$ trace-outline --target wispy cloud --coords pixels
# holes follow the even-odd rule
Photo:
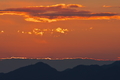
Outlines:
[[[69,20],[73,19],[86,20],[90,20],[97,19],[95,20],[102,19],[120,19],[120,15],[119,17],[117,13],[108,12],[98,13],[92,13],[91,11],[85,10],[79,10],[84,7],[85,7],[85,6],[77,4],[67,4],[69,5],[63,4],[55,4],[57,5],[45,6],[30,6],[22,8],[12,8],[1,10],[0,11],[0,15],[6,15],[4,14],[13,15],[20,15],[24,17],[25,17],[26,22],[27,21],[40,22],[50,22],[62,20]]]
[[[104,8],[120,8],[120,6],[111,6],[103,5]]]

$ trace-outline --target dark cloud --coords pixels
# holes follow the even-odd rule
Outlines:
[[[118,14],[115,13],[95,13],[91,14],[91,16],[113,16]]]
[[[7,14],[18,15],[22,15],[26,18],[25,20],[29,21],[40,22],[44,21],[45,22],[50,22],[60,20],[75,19],[99,19],[97,18],[102,19],[109,19],[114,18],[113,16],[117,16],[117,14],[115,13],[109,13],[111,12],[107,13],[108,12],[104,13],[93,13],[89,11],[77,9],[83,7],[84,7],[84,6],[77,4],[67,4],[69,5],[61,4],[56,4],[58,5],[46,6],[35,6],[31,7],[17,8],[11,8],[3,10],[0,10],[0,12],[2,15]],[[118,16],[117,18],[115,17],[117,20]]]

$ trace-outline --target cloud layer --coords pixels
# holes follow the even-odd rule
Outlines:
[[[86,7],[78,4],[67,4],[69,5],[63,4],[55,4],[57,5],[45,6],[32,6],[21,8],[12,8],[1,10],[0,11],[0,15],[6,15],[4,14],[13,15],[20,15],[24,17],[25,17],[26,22],[27,21],[38,22],[50,22],[62,20],[70,20],[74,19],[85,20],[92,20],[96,19],[94,20],[103,19],[120,19],[120,16],[116,13],[109,12],[97,13],[92,13],[91,11],[85,10],[81,10],[81,8]]]

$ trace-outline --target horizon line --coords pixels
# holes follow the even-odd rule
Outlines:
[[[116,59],[98,59],[85,57],[72,57],[58,58],[54,58],[48,57],[40,58],[36,58],[22,57],[17,57],[11,56],[13,57],[0,58],[0,60],[13,59],[32,59],[41,60],[39,59],[44,60],[61,60],[74,59],[87,59],[99,61],[116,61],[120,60],[120,57],[119,57]]]

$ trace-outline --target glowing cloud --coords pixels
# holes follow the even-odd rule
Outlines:
[[[65,29],[58,27],[59,28],[51,29],[41,29],[35,28],[31,31],[22,31],[18,30],[17,32],[19,33],[26,34],[30,34],[31,36],[31,34],[43,36],[43,35],[48,34],[52,35],[53,33],[55,36],[56,33],[65,34],[70,31],[72,30]]]
[[[1,32],[0,30],[0,34],[4,33],[3,29]]]
[[[103,7],[108,8],[108,7],[112,7],[113,6],[109,6],[103,5]]]
[[[55,4],[57,5],[45,6],[30,6],[22,8],[12,8],[1,10],[0,11],[0,15],[19,15],[25,17],[26,22],[27,21],[38,22],[51,22],[63,20],[71,20],[75,19],[82,20],[94,20],[109,19],[120,19],[120,16],[116,13],[109,12],[97,13],[93,13],[89,11],[83,10],[79,10],[79,8],[83,8],[84,6],[77,4],[67,4],[69,5],[63,4]],[[102,7],[111,7],[109,6],[105,6],[105,5]]]
[[[120,8],[120,6],[109,6],[103,5],[104,8]]]

